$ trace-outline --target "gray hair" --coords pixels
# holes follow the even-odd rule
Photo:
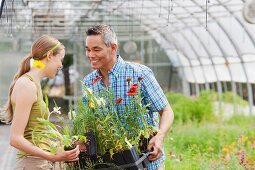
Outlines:
[[[101,35],[104,41],[105,45],[109,47],[112,44],[118,44],[118,42],[116,34],[112,28],[110,26],[101,24],[102,25],[96,25],[89,28],[86,32],[87,36],[96,35]]]

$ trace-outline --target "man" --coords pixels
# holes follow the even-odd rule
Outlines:
[[[115,33],[110,26],[104,25],[99,25],[91,27],[87,30],[86,47],[86,54],[90,62],[91,67],[96,70],[84,77],[84,84],[95,92],[100,92],[100,90],[111,87],[115,95],[115,99],[122,98],[123,102],[121,103],[122,107],[117,106],[118,113],[123,112],[126,104],[130,103],[126,93],[130,87],[127,84],[127,80],[137,84],[140,80],[142,94],[144,98],[143,99],[145,103],[150,103],[148,123],[158,126],[154,121],[155,115],[159,116],[154,112],[158,112],[160,116],[159,123],[159,132],[149,141],[148,150],[152,151],[149,157],[150,161],[152,161],[147,168],[149,170],[160,170],[164,169],[164,165],[163,144],[164,138],[171,126],[174,118],[173,112],[163,92],[150,69],[144,65],[125,62],[117,53],[118,46],[117,37]]]

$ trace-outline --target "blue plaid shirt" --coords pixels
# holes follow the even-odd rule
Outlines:
[[[143,104],[151,103],[150,104],[149,112],[147,118],[148,123],[158,127],[158,123],[154,119],[159,120],[158,111],[162,110],[168,105],[168,101],[165,96],[162,90],[154,76],[152,71],[147,67],[143,65],[134,63],[130,63],[125,61],[119,56],[117,56],[117,61],[108,73],[109,79],[109,86],[113,91],[115,95],[115,101],[119,98],[123,99],[121,103],[116,106],[118,113],[119,114],[123,113],[125,107],[131,103],[131,97],[127,95],[129,89],[131,84],[140,83],[141,85],[140,90],[141,88],[141,93],[143,97]],[[99,93],[108,88],[104,84],[102,78],[92,86],[92,83],[97,77],[101,75],[99,70],[96,70],[84,77],[83,83],[89,88],[92,89],[94,93]],[[159,166],[165,159],[164,153],[159,159],[149,164],[147,170],[156,170]],[[83,101],[86,102],[84,91],[83,92]],[[130,83],[127,82],[127,78],[131,78]],[[138,79],[140,76],[142,79],[139,83]]]

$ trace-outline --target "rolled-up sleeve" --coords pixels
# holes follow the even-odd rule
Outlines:
[[[146,101],[146,103],[150,103],[150,110],[153,112],[157,112],[164,109],[169,103],[162,89],[156,79],[151,69],[147,68],[147,69],[143,71],[142,78],[143,78],[141,84],[142,82],[144,96]]]

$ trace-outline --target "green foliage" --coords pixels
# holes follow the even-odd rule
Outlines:
[[[242,99],[239,95],[234,93],[230,91],[227,91],[221,94],[221,100],[226,103],[229,103],[242,105],[244,106],[248,105],[248,102]],[[219,101],[219,99],[220,101],[219,94],[214,91],[204,91],[203,94],[204,92],[209,94],[210,95],[212,100],[215,101]]]
[[[254,124],[255,117],[253,116],[250,117],[241,115],[236,115],[227,120],[226,121],[225,123],[229,125],[233,125],[242,126],[243,128],[245,127],[249,128],[247,127],[254,127],[255,129],[255,122]]]
[[[200,93],[200,95],[195,97],[187,97],[178,93],[167,93],[167,97],[175,113],[175,121],[173,129],[173,134],[168,135],[165,140],[165,148],[167,156],[166,163],[166,169],[184,169],[191,170],[196,169],[201,170],[208,169],[243,169],[247,168],[254,169],[255,159],[254,148],[255,150],[255,135],[254,131],[255,127],[254,120],[255,122],[255,117],[246,117],[241,115],[237,115],[225,121],[213,115],[213,102],[218,101],[219,97],[217,93],[212,91],[205,91]],[[221,98],[224,103],[230,103],[234,104],[247,105],[247,102],[231,92],[227,92],[222,94]],[[245,151],[244,158],[246,162],[245,164],[240,163],[240,151]]]
[[[248,105],[248,102],[244,100],[238,95],[228,91],[229,92],[224,92],[222,95],[222,101],[226,102],[227,103],[231,103],[243,105],[245,106]]]
[[[194,121],[201,122],[205,120],[209,121],[210,120],[215,120],[213,103],[219,100],[219,97],[217,93],[213,91],[202,91],[199,96],[195,96],[187,97],[180,93],[178,93],[170,92],[166,94],[167,98],[168,99],[175,114],[175,122],[180,121],[186,123],[190,121]],[[247,105],[247,101],[244,100],[239,96],[230,92],[226,92],[221,94],[221,98],[223,102],[227,103],[231,103],[235,105],[239,105],[238,104],[243,106]]]
[[[206,122],[199,123],[195,122],[191,122],[184,124],[180,122],[175,124],[174,125],[172,133],[167,135],[165,139],[166,167],[167,170],[173,169],[174,170],[190,170],[197,169],[201,170],[222,169],[246,169],[244,168],[253,169],[255,168],[255,130],[255,117],[247,117],[235,116],[226,121]],[[244,150],[243,159],[246,163],[244,164],[240,163],[241,157],[240,152]]]
[[[50,150],[50,152],[55,153],[56,153],[57,150],[63,146],[64,141],[64,137],[59,132],[55,125],[48,120],[43,118],[37,118],[37,120],[41,123],[34,127],[34,128],[32,132],[32,140],[35,145],[39,142],[47,140],[54,141],[55,141],[56,145],[51,145]]]
[[[125,112],[119,115],[116,108],[119,103],[115,101],[115,97],[114,94],[110,88],[104,91],[99,94],[95,94],[88,88],[84,85],[83,87],[86,94],[87,103],[86,105],[80,101],[78,104],[78,113],[76,117],[73,121],[73,134],[83,134],[87,132],[94,132],[96,135],[97,149],[99,155],[103,155],[107,152],[110,152],[111,155],[120,151],[128,149],[133,145],[137,145],[139,142],[141,134],[145,138],[150,138],[150,133],[155,129],[148,125],[144,115],[149,111],[147,109],[148,105],[144,107],[141,103],[140,92],[133,96],[132,97],[132,103],[131,107],[126,107]]]
[[[94,122],[94,118],[95,118],[91,111],[82,103],[81,99],[79,99],[77,106],[78,104],[77,113],[78,113],[72,122],[73,125],[72,134],[81,135],[85,134],[88,131],[93,131],[95,125]]]
[[[50,115],[47,119],[43,118],[37,118],[37,119],[39,123],[33,128],[32,135],[32,141],[35,145],[39,142],[47,140],[47,141],[56,143],[50,146],[50,151],[51,153],[55,153],[60,150],[64,150],[64,148],[66,148],[70,147],[78,141],[86,142],[86,137],[82,135],[76,136],[72,136],[70,130],[70,129],[73,128],[68,125],[63,126],[65,127],[58,126],[53,123],[49,120]],[[54,102],[55,106],[50,114],[55,114],[56,114],[56,118],[60,120],[61,121],[63,121],[63,117],[60,116],[61,112],[61,110],[60,112],[61,107],[58,107],[55,101]],[[48,99],[46,95],[45,97],[45,101],[47,108],[48,106]]]
[[[118,152],[116,151],[127,149],[128,147],[125,141],[125,133],[124,133],[119,119],[115,112],[113,112],[106,107],[103,106],[105,101],[102,98],[98,97],[90,91],[84,86],[84,90],[86,90],[86,93],[89,100],[87,106],[80,101],[79,100],[78,107],[78,113],[73,122],[73,134],[79,135],[83,135],[87,132],[93,132],[96,134],[96,138],[98,153],[102,155],[109,151],[113,153]]]
[[[166,94],[166,96],[175,114],[175,121],[187,122],[192,121],[196,121],[200,122],[204,120],[210,120],[214,118],[213,111],[213,107],[212,103],[213,97],[210,93],[211,92],[201,92],[200,96],[196,97],[192,96],[193,97],[187,97],[180,93],[176,93],[170,92]]]
[[[214,117],[213,111],[213,107],[212,100],[213,102],[213,97],[210,91],[202,91],[198,97],[194,100],[193,101],[194,105],[192,111],[192,119],[197,120],[199,122],[201,122],[203,120],[212,120]]]

